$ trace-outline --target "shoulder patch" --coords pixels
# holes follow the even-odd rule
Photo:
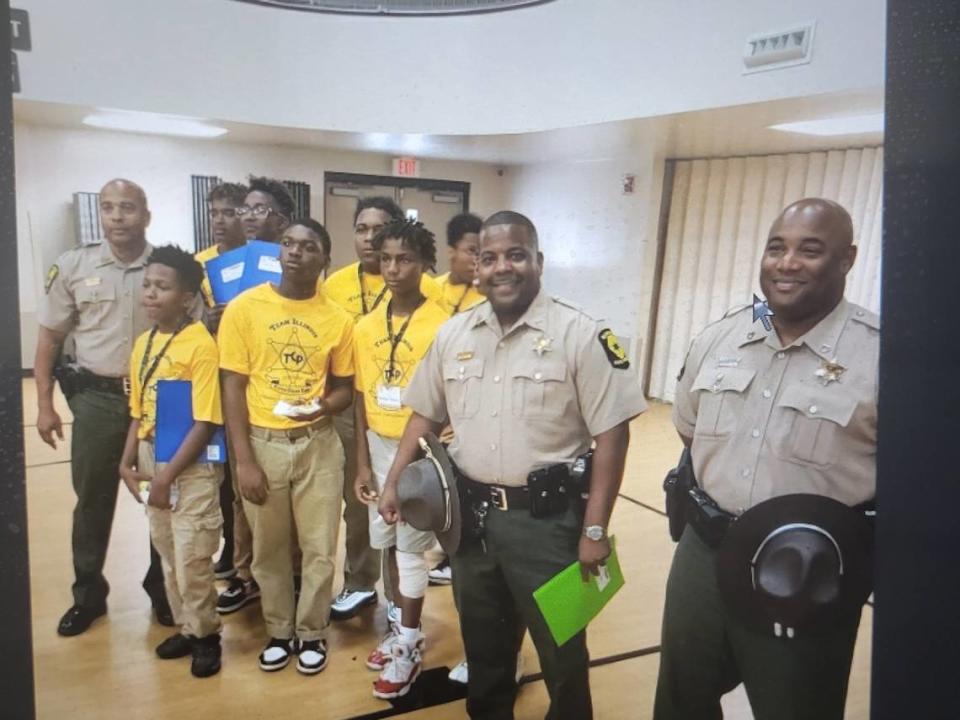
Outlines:
[[[598,339],[611,365],[617,369],[629,369],[630,365],[625,349],[621,345],[619,340],[613,332],[609,328],[605,328],[598,334]]]
[[[48,271],[46,275],[45,284],[45,293],[48,294],[54,282],[60,273],[60,269],[57,264],[53,264]]]

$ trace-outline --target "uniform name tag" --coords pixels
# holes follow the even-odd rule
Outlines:
[[[85,279],[84,284],[87,287],[95,287],[101,284],[101,277],[90,277]]]
[[[376,392],[377,403],[380,408],[387,410],[400,410],[402,406],[401,397],[401,387],[393,385],[378,385]]]

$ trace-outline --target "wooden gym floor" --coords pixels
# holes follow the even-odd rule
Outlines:
[[[55,451],[42,443],[35,429],[35,390],[32,380],[25,380],[24,395],[34,661],[38,718],[108,719],[135,717],[144,720],[220,717],[232,720],[302,718],[338,719],[396,717],[412,720],[466,718],[464,700],[457,699],[421,709],[396,708],[371,696],[372,674],[363,661],[386,627],[384,605],[366,611],[356,618],[331,626],[329,667],[317,677],[303,677],[291,666],[275,674],[263,673],[255,661],[265,641],[258,602],[224,618],[222,673],[200,681],[189,675],[189,659],[170,661],[157,660],[153,648],[172,632],[152,621],[149,601],[139,585],[148,563],[148,531],[143,509],[121,488],[105,573],[111,585],[108,614],[78,638],[60,638],[55,631],[58,619],[71,603],[72,569],[70,551],[71,514],[74,500],[69,471],[69,438]],[[589,628],[589,645],[594,666],[590,674],[597,720],[650,718],[656,682],[664,588],[673,550],[662,511],[661,479],[679,456],[680,444],[670,422],[670,406],[652,403],[650,411],[634,422],[625,480],[612,522],[627,584]],[[449,586],[428,589],[423,625],[428,641],[424,669],[451,667],[463,658],[458,626]],[[868,719],[872,607],[864,611],[851,678],[846,717],[851,720]],[[540,670],[535,650],[527,638],[523,650],[525,676],[516,707],[517,720],[542,719],[548,703],[543,683],[533,676]],[[753,718],[741,687],[723,699],[726,719],[734,720]],[[62,396],[56,402],[65,422],[70,419]],[[444,684],[434,683],[434,692],[444,693]]]

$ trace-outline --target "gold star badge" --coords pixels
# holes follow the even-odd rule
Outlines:
[[[542,357],[544,353],[552,351],[552,345],[553,339],[542,335],[534,340],[533,349],[537,355]]]
[[[824,386],[828,386],[831,382],[839,381],[841,376],[847,369],[834,359],[830,361],[822,360],[821,367],[813,373],[821,380]]]

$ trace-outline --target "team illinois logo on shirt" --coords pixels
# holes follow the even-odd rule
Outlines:
[[[266,376],[271,385],[280,392],[298,395],[309,392],[317,381],[323,369],[322,364],[317,357],[321,347],[318,334],[310,325],[295,318],[288,318],[268,326],[272,337],[266,342],[273,356],[273,362],[266,372]]]

